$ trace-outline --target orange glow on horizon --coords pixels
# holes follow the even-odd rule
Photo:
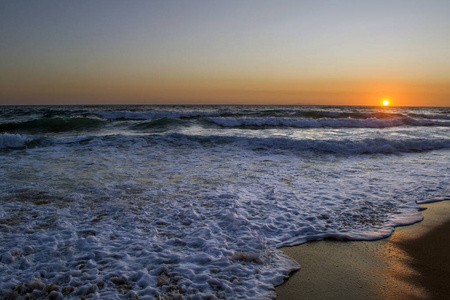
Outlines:
[[[0,70],[0,105],[35,104],[208,104],[293,105],[333,105],[384,106],[383,100],[390,101],[386,107],[397,106],[449,106],[450,83],[441,83],[425,82],[366,79],[353,80],[349,79],[303,78],[251,76],[251,74],[240,77],[236,74],[203,76],[179,77],[169,74],[160,77],[147,75],[131,76],[126,72],[106,74],[102,72],[87,74],[66,74],[58,77],[52,74],[40,74],[39,78],[21,72],[9,74]]]

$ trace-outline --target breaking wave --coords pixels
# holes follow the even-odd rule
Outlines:
[[[13,134],[3,133],[5,134],[0,134],[0,148],[10,148],[14,149],[21,148],[25,148],[27,142],[31,141],[33,139],[31,138],[23,135],[17,134]]]
[[[132,135],[82,136],[74,138],[48,138],[45,143],[37,143],[43,139],[32,138],[17,134],[4,134],[0,136],[0,148],[18,148],[61,145],[67,144],[74,145],[87,145],[94,147],[129,145],[136,144],[136,147],[149,147],[158,144],[174,147],[189,147],[193,149],[197,147],[205,148],[231,146],[254,151],[274,151],[281,150],[307,152],[332,153],[342,155],[377,154],[387,154],[421,152],[445,149],[450,149],[450,139],[435,139],[413,138],[395,140],[388,138],[369,138],[356,140],[346,139],[339,140],[327,139],[294,139],[283,137],[250,137],[242,136],[198,135],[173,133],[162,135],[155,134],[145,135]]]
[[[232,118],[217,117],[213,118],[207,118],[208,121],[224,127],[285,127],[308,128],[319,128],[323,127],[334,128],[382,128],[404,126],[450,126],[450,122],[438,120],[422,119],[417,119],[406,117],[384,118],[369,118],[365,119],[343,118],[323,118],[317,119],[295,118],[277,118],[273,117],[265,118]]]
[[[434,140],[418,138],[399,140],[394,140],[386,138],[379,138],[355,140],[346,139],[342,140],[323,140],[301,139],[296,139],[272,137],[268,138],[252,137],[201,136],[173,134],[169,136],[171,140],[178,140],[178,142],[186,144],[190,141],[208,145],[220,145],[229,144],[253,150],[266,150],[283,149],[292,151],[315,151],[345,155],[360,154],[373,154],[378,153],[387,154],[398,153],[419,152],[444,149],[450,149],[450,139],[438,139]]]

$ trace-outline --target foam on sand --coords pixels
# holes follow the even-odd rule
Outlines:
[[[398,227],[392,236],[387,239],[371,242],[348,242],[326,241],[305,244],[294,247],[282,248],[285,253],[297,259],[303,268],[291,276],[288,281],[276,288],[277,299],[291,299],[301,297],[312,299],[341,298],[350,299],[374,298],[379,299],[395,299],[404,298],[427,299],[445,299],[448,293],[448,258],[449,244],[444,237],[449,230],[450,201],[426,204],[427,210],[423,211],[424,221],[411,226]]]

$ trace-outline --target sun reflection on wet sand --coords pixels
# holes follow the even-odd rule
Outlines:
[[[448,281],[450,277],[450,265],[449,256],[450,244],[447,237],[450,231],[450,224],[449,220],[450,212],[450,201],[444,201],[435,204],[425,205],[428,209],[423,212],[425,218],[422,223],[411,227],[406,227],[399,230],[392,236],[390,246],[407,258],[406,262],[408,269],[412,271],[399,277],[404,279],[411,285],[418,287],[422,287],[426,292],[426,299],[447,299],[449,294]]]
[[[425,274],[417,267],[417,258],[404,246],[410,243],[422,243],[418,239],[425,236],[449,219],[450,211],[450,200],[426,205],[428,209],[422,212],[424,216],[424,221],[413,225],[397,228],[391,237],[382,240],[366,242],[349,242],[325,241],[308,243],[295,247],[282,248],[283,252],[297,260],[303,268],[291,276],[289,280],[276,289],[277,299],[292,299],[296,298],[319,299],[331,298],[336,299],[430,299],[436,291],[424,285],[424,281],[432,281],[436,278],[423,278],[431,274]]]
[[[379,276],[380,281],[376,283],[378,292],[382,297],[384,299],[428,299],[429,297],[426,290],[422,287],[415,284],[413,278],[420,276],[420,273],[413,269],[411,265],[413,259],[403,250],[397,245],[397,240],[402,238],[402,233],[394,233],[392,237],[378,248],[382,251],[374,251],[374,253],[378,258],[381,264],[376,268],[375,273]]]

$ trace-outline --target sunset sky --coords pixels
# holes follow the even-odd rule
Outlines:
[[[110,0],[104,1],[43,1],[1,0],[0,5],[0,104],[283,104],[380,105],[383,98],[391,99],[392,105],[409,106],[450,106],[450,0],[330,1],[205,0],[121,1]]]

